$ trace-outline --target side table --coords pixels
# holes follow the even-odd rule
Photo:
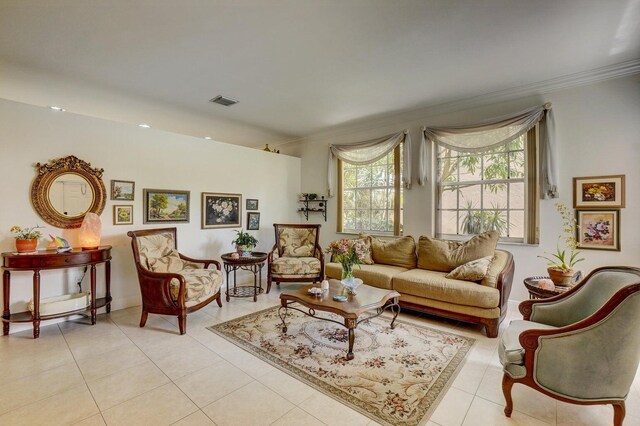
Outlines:
[[[550,279],[546,276],[534,276],[532,277],[528,277],[523,280],[524,284],[528,291],[531,299],[543,299],[553,297],[563,293],[567,291],[572,287],[569,286],[555,286],[555,289],[551,290],[542,288],[539,285],[539,281],[543,279]]]
[[[231,297],[252,297],[255,303],[257,300],[257,295],[264,292],[262,285],[262,270],[265,264],[268,254],[263,252],[252,252],[250,256],[235,258],[232,257],[233,253],[226,253],[221,256],[226,274],[226,281],[227,285],[226,294],[226,301],[229,302]],[[240,286],[237,285],[236,270],[244,270],[252,272],[254,276],[254,282],[253,286],[246,285]],[[233,271],[233,288],[231,288],[231,284],[229,280],[229,273]]]

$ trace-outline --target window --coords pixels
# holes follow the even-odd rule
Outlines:
[[[439,236],[448,237],[459,235],[471,235],[495,229],[500,232],[501,240],[522,243],[537,243],[537,215],[538,207],[536,167],[536,128],[501,147],[479,153],[467,153],[439,146],[437,150],[438,194],[437,232]]]
[[[398,145],[395,149],[379,160],[365,165],[354,165],[338,160],[338,232],[366,232],[378,234],[401,235],[402,229],[402,209],[403,191],[400,184],[402,157],[402,145]]]

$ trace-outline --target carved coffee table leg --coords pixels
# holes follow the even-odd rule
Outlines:
[[[395,327],[395,322],[400,312],[400,307],[398,302],[398,298],[394,298],[392,303],[389,307],[393,313],[394,315],[389,328],[394,329]]]
[[[287,332],[287,328],[285,320],[286,319],[287,311],[287,303],[283,299],[282,303],[281,301],[282,305],[278,310],[278,314],[282,322],[282,332],[285,333]]]
[[[348,331],[349,346],[347,356],[347,360],[350,360],[354,359],[353,349],[355,338],[355,330],[357,323],[355,319],[345,319],[345,326],[347,327]]]

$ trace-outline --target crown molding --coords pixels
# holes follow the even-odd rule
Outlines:
[[[558,77],[534,83],[486,93],[475,96],[398,112],[371,117],[347,124],[337,126],[333,128],[310,134],[306,136],[274,144],[274,146],[282,146],[306,140],[312,140],[336,136],[364,130],[368,130],[397,124],[398,128],[405,127],[406,123],[422,119],[426,117],[459,111],[546,93],[559,91],[590,84],[624,77],[640,73],[640,58],[628,61]]]

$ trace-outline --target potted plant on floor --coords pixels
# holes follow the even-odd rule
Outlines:
[[[247,232],[244,233],[242,229],[236,232],[236,238],[232,242],[235,246],[238,253],[242,256],[246,257],[251,255],[251,251],[257,246],[258,240],[253,236]]]
[[[16,249],[18,253],[28,253],[35,252],[37,247],[38,241],[41,237],[41,232],[37,230],[41,226],[37,226],[29,228],[22,228],[18,226],[13,226],[9,231],[14,234],[16,245]]]
[[[547,270],[550,278],[556,285],[567,286],[572,284],[572,278],[575,274],[574,266],[585,259],[578,257],[580,253],[577,249],[577,241],[575,237],[577,226],[575,218],[573,214],[565,204],[557,203],[556,208],[562,218],[562,225],[564,237],[564,247],[561,247],[560,241],[563,237],[561,234],[558,238],[556,253],[547,253],[548,256],[537,256],[548,261]]]

